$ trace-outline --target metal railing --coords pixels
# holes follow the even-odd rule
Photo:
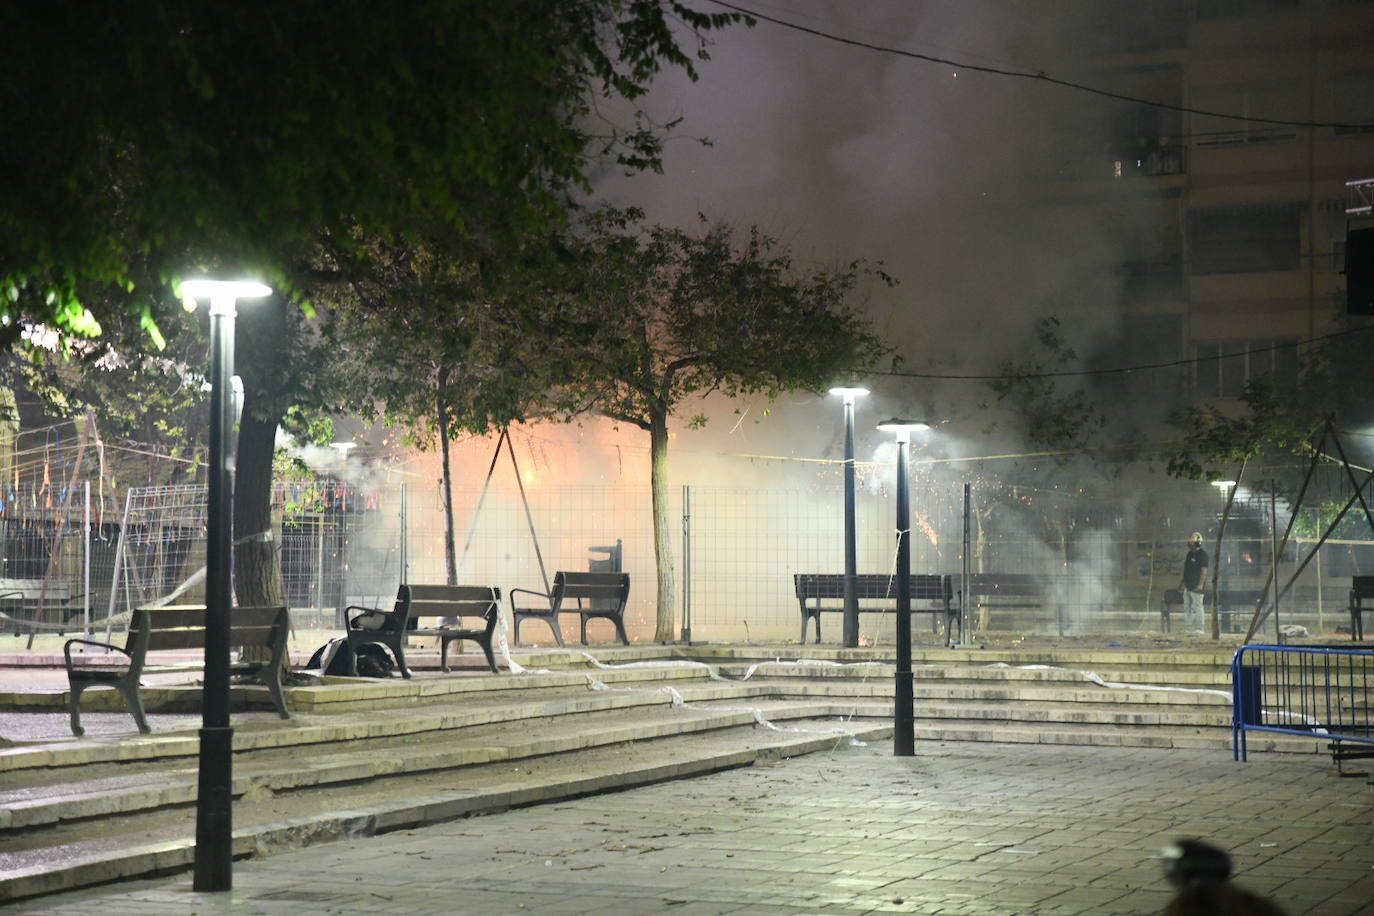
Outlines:
[[[1250,730],[1330,739],[1330,751],[1336,761],[1374,756],[1374,715],[1370,714],[1374,698],[1374,649],[1306,646],[1244,645],[1234,655],[1232,665],[1233,710],[1233,758],[1246,760],[1246,735]]]

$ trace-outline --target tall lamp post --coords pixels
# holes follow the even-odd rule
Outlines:
[[[910,573],[910,523],[908,470],[909,466],[908,455],[911,432],[928,429],[928,424],[915,420],[893,418],[878,425],[878,430],[894,433],[897,445],[896,518],[897,549],[896,590],[896,649],[897,657],[894,699],[894,756],[914,756],[915,750],[913,679],[911,662]]]
[[[845,543],[843,597],[843,645],[848,648],[858,647],[859,635],[859,616],[856,586],[857,567],[856,552],[855,495],[854,411],[856,397],[868,395],[870,390],[862,387],[833,387],[828,393],[843,397],[845,431],[844,448],[844,531]]]
[[[182,282],[181,291],[189,310],[196,308],[196,300],[208,299],[210,305],[211,387],[207,524],[205,669],[200,737],[198,796],[193,886],[196,891],[228,891],[232,884],[232,729],[229,716],[232,507],[232,476],[228,448],[232,433],[231,378],[233,374],[235,300],[268,296],[272,289],[258,282],[196,279]]]

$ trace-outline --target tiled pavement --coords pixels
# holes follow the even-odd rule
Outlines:
[[[15,903],[9,912],[154,916],[192,913],[333,914],[375,913],[432,914],[843,914],[888,913],[993,914],[1158,913],[1169,897],[1157,852],[1172,839],[1204,837],[1234,852],[1240,883],[1281,903],[1291,914],[1374,914],[1374,786],[1328,775],[1329,761],[1317,756],[1255,755],[1244,765],[1216,752],[921,742],[915,758],[893,758],[888,745],[844,749],[763,766],[306,849],[236,863],[233,892],[196,895],[187,874],[100,887]]]

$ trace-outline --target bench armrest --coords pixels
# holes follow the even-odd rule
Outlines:
[[[384,628],[390,613],[379,608],[351,605],[345,608],[346,630],[376,630]],[[366,628],[356,625],[358,621],[370,615],[380,615],[383,619],[383,624],[379,627]],[[360,611],[357,615],[350,616],[350,611]]]
[[[64,655],[66,666],[70,671],[72,666],[71,661],[71,646],[76,645],[85,645],[115,651],[124,655],[132,661],[132,657],[128,651],[122,647],[81,638],[73,638],[67,640],[64,645]]]
[[[535,596],[541,598],[545,604],[551,606],[552,598],[550,594],[525,589],[513,588],[508,593],[508,598],[512,610],[518,609],[514,598],[517,593]]]

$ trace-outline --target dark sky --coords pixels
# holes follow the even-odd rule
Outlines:
[[[673,75],[657,86],[647,107],[663,120],[683,117],[661,176],[606,177],[598,191],[616,202],[642,205],[654,221],[691,225],[698,212],[741,225],[755,223],[789,243],[801,261],[836,262],[859,256],[881,261],[901,282],[895,290],[871,289],[867,313],[910,368],[994,372],[1004,359],[1024,353],[1035,317],[1052,311],[1078,341],[1088,344],[1117,333],[1109,309],[1102,309],[1102,265],[1113,261],[1132,234],[1124,225],[1150,216],[1055,206],[1037,175],[1093,146],[1092,131],[1104,120],[1102,103],[1067,91],[849,46],[761,21],[714,35],[697,84]],[[976,0],[873,0],[844,4],[828,0],[764,0],[751,8],[815,29],[902,50],[995,67],[1048,71],[1069,60],[1082,24],[1042,15],[1049,5],[1039,3],[1029,16],[1022,4]],[[867,405],[875,412],[971,414],[989,393],[979,382],[874,381],[883,401]],[[710,137],[711,147],[692,142],[694,136]],[[1087,124],[1087,135],[1070,129]]]

